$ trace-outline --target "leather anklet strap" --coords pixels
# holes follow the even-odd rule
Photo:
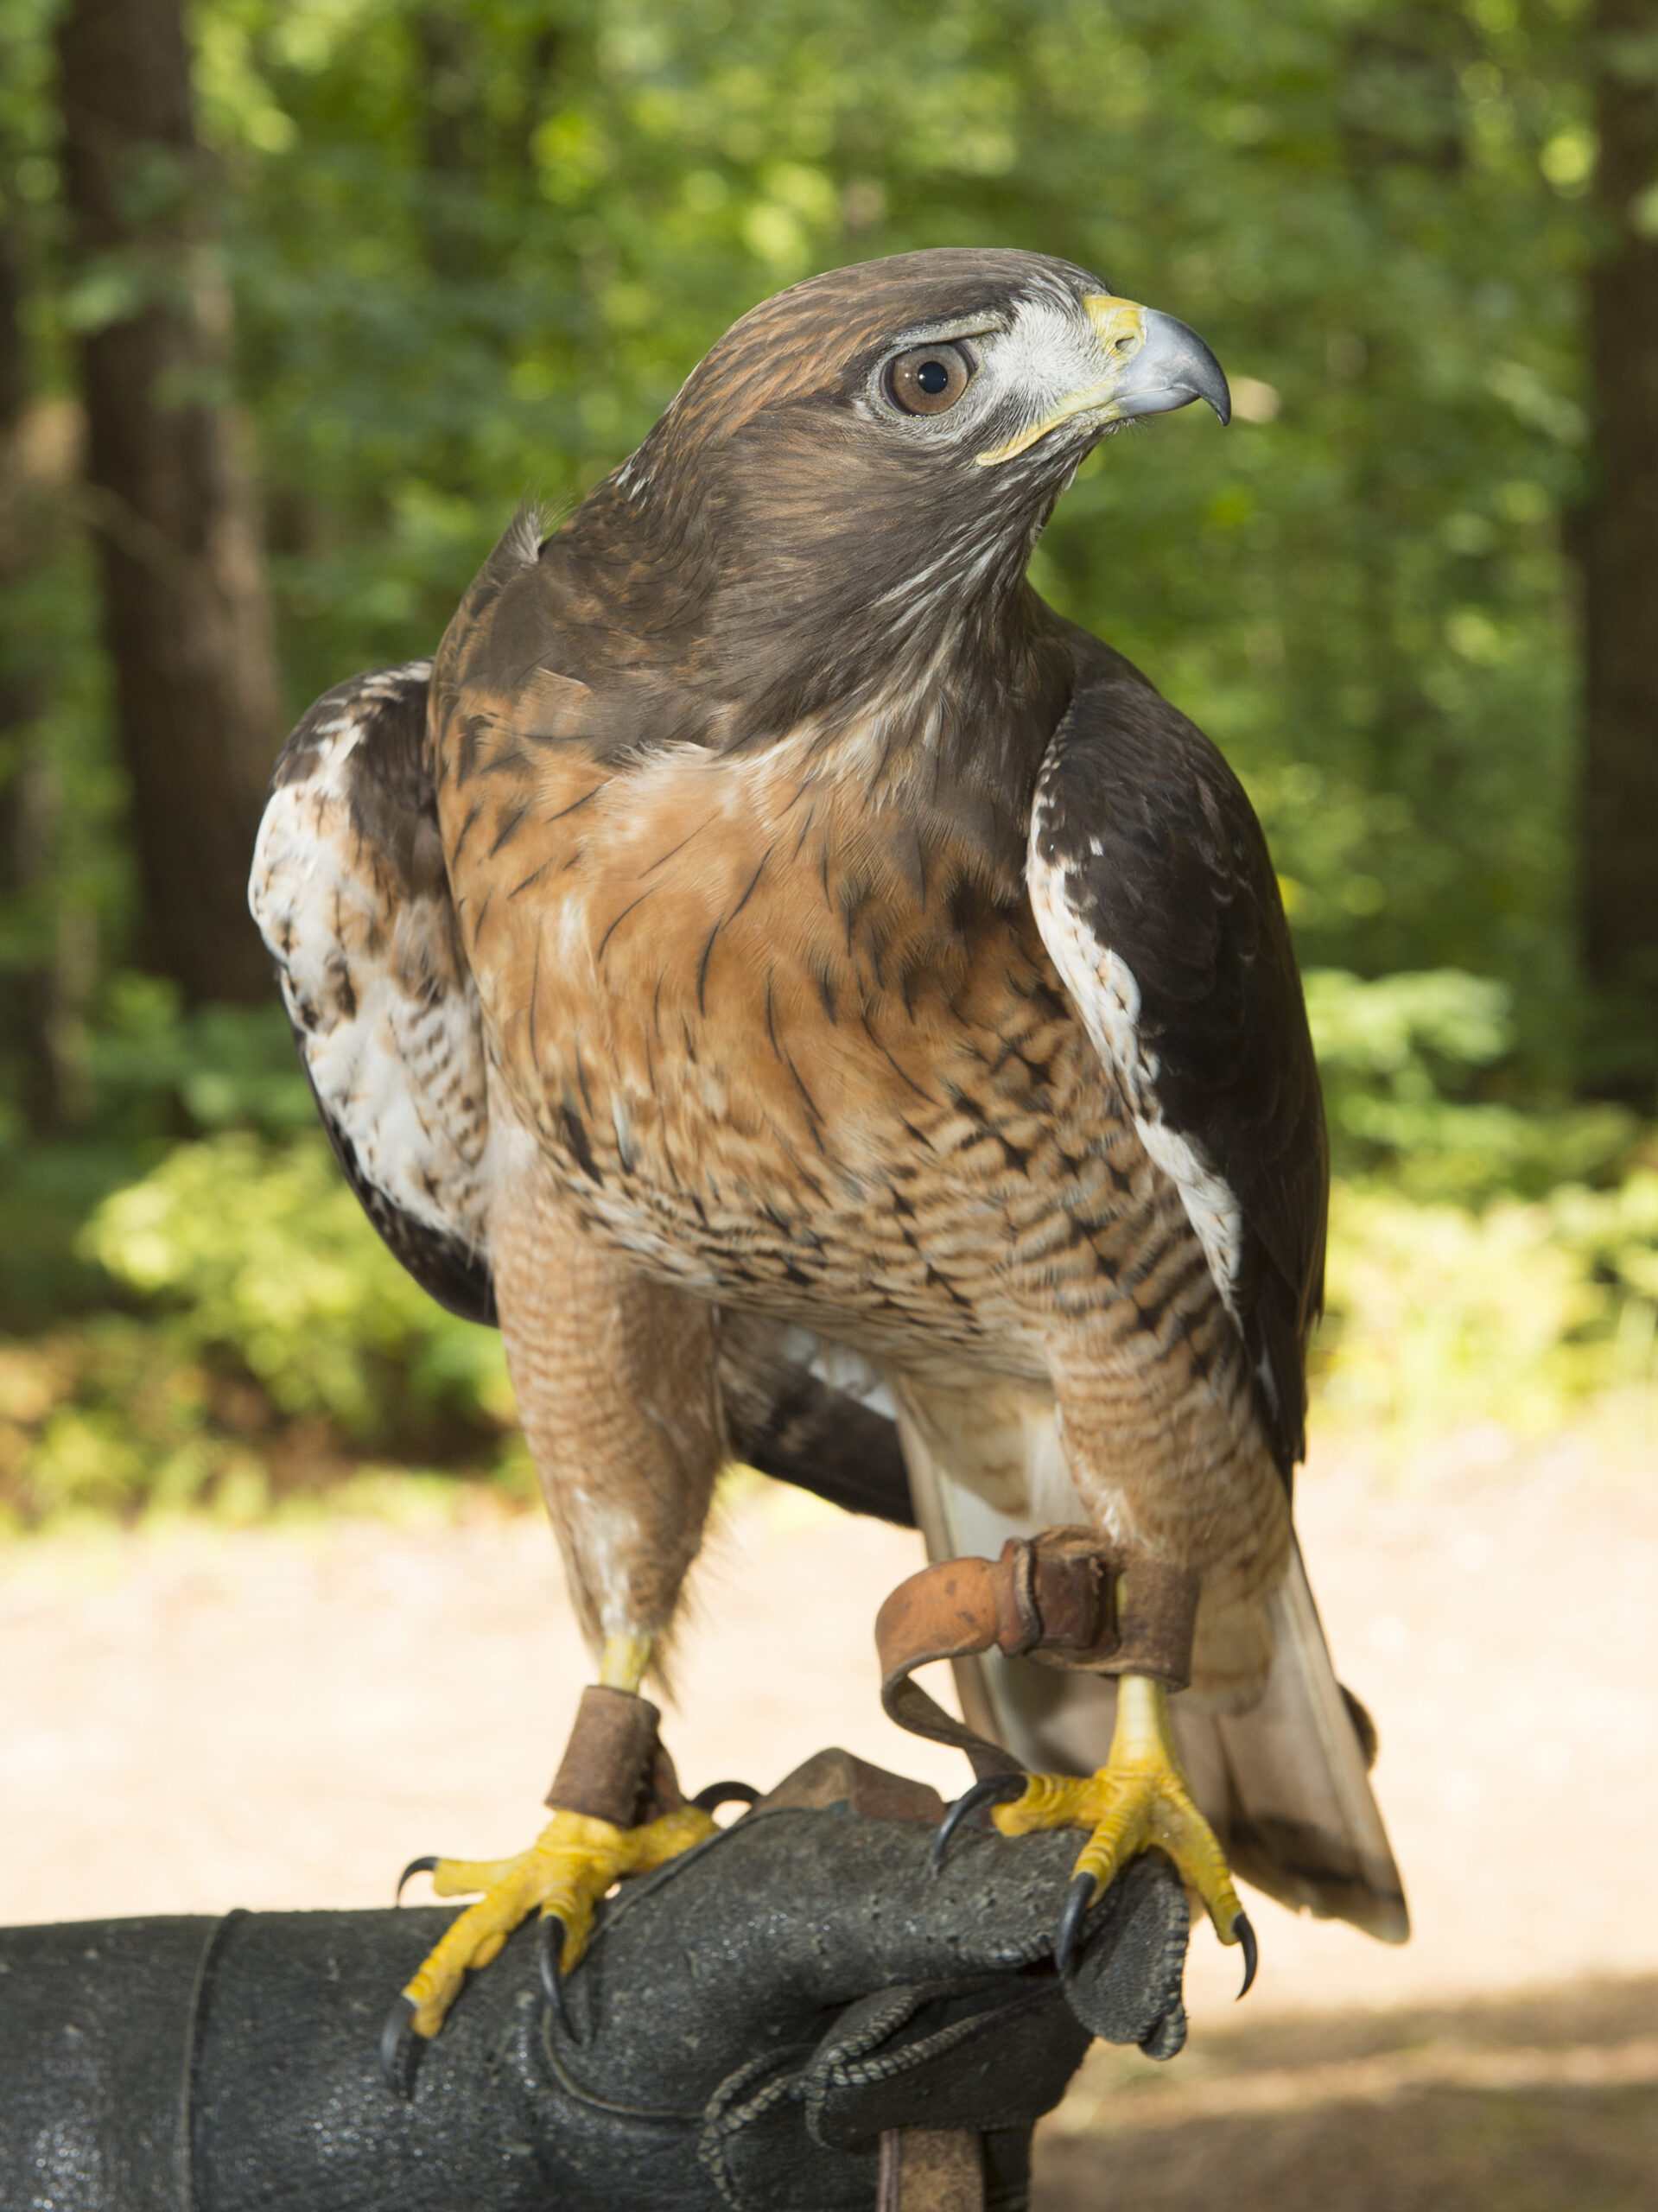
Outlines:
[[[1178,1689],[1186,1684],[1198,1586],[1197,1575],[1140,1553],[1126,1556],[1086,1528],[1057,1528],[1023,1541],[1009,1539],[997,1561],[971,1557],[937,1562],[905,1580],[885,1601],[875,1624],[885,1711],[905,1730],[964,1750],[980,1774],[1019,1770],[1019,1761],[948,1713],[911,1678],[918,1669],[937,1660],[965,1658],[995,1649],[1008,1657],[1026,1656],[1055,1668],[1107,1674],[1142,1673]]]
[[[635,1825],[647,1800],[657,1794],[659,1709],[637,1694],[600,1685],[585,1687],[564,1754],[544,1802],[552,1809],[575,1812],[625,1829]]]

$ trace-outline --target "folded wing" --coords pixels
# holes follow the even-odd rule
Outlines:
[[[358,677],[324,695],[295,728],[280,757],[256,850],[250,893],[253,915],[275,959],[283,998],[324,1123],[347,1179],[384,1242],[423,1287],[447,1309],[478,1322],[496,1319],[486,1239],[486,1156],[488,1127],[483,1038],[475,988],[462,956],[437,827],[425,739],[429,660]]]
[[[1210,1273],[1248,1349],[1263,1423],[1286,1482],[1305,1451],[1305,1352],[1322,1305],[1328,1160],[1321,1099],[1298,971],[1265,840],[1243,790],[1213,745],[1117,655],[1077,631],[1077,686],[1041,766],[1033,803],[1027,875],[1038,927],[1099,1052],[1117,1082],[1150,1157],[1173,1179],[1204,1250]]]

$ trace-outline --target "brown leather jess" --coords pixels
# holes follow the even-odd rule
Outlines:
[[[684,1802],[671,1764],[659,1741],[660,1709],[638,1694],[600,1684],[584,1688],[566,1751],[544,1802],[550,1809],[575,1812],[625,1828],[675,1809]]]
[[[968,1556],[936,1563],[905,1580],[885,1600],[876,1621],[876,1639],[882,1674],[881,1701],[889,1716],[910,1732],[962,1749],[980,1775],[1020,1771],[1019,1760],[949,1713],[912,1679],[917,1669],[935,1662],[996,1651],[1063,1669],[1111,1674],[1143,1673],[1176,1689],[1185,1687],[1197,1592],[1197,1576],[1140,1553],[1126,1555],[1085,1527],[1058,1527],[1005,1543],[999,1560]]]

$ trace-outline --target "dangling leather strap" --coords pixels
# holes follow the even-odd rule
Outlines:
[[[911,1678],[918,1668],[939,1660],[964,1658],[992,1650],[1069,1670],[1145,1674],[1178,1689],[1187,1682],[1197,1590],[1197,1575],[1142,1554],[1123,1554],[1088,1528],[1057,1528],[1025,1541],[1009,1539],[997,1561],[971,1556],[936,1563],[906,1580],[885,1601],[875,1624],[884,1707],[893,1721],[912,1732],[961,1748],[980,1774],[1020,1771],[1019,1761],[948,1713]]]

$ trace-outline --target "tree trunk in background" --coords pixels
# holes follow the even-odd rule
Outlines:
[[[480,192],[482,118],[480,112],[476,62],[478,27],[454,5],[429,4],[421,10],[415,24],[419,55],[418,96],[423,133],[426,177],[422,213],[428,258],[435,275],[453,283],[479,277],[478,200]]]
[[[225,390],[232,334],[229,296],[213,262],[207,201],[213,182],[195,137],[181,0],[71,0],[59,37],[67,188],[86,296],[109,290],[109,315],[81,339],[81,365],[88,425],[87,470],[98,543],[105,615],[127,764],[143,899],[141,958],[178,980],[190,1000],[255,1000],[270,989],[270,967],[246,912],[246,874],[280,721],[270,607],[252,499]]]
[[[43,518],[23,448],[29,377],[22,317],[23,251],[16,221],[0,221],[0,595],[16,589],[39,556]],[[43,766],[27,751],[28,732],[39,710],[38,683],[12,637],[0,654],[0,745],[9,755],[0,788],[0,903],[14,918],[38,891],[51,849]],[[50,961],[13,953],[0,969],[0,1066],[6,1096],[32,1130],[50,1127],[60,1103],[48,1039],[55,1006]]]
[[[1651,1110],[1658,1057],[1658,52],[1654,49],[1652,0],[1598,0],[1595,22],[1599,160],[1595,193],[1602,239],[1589,284],[1595,480],[1582,536],[1586,658],[1581,890],[1582,944],[1585,969],[1598,1002],[1585,1071],[1591,1088]]]

